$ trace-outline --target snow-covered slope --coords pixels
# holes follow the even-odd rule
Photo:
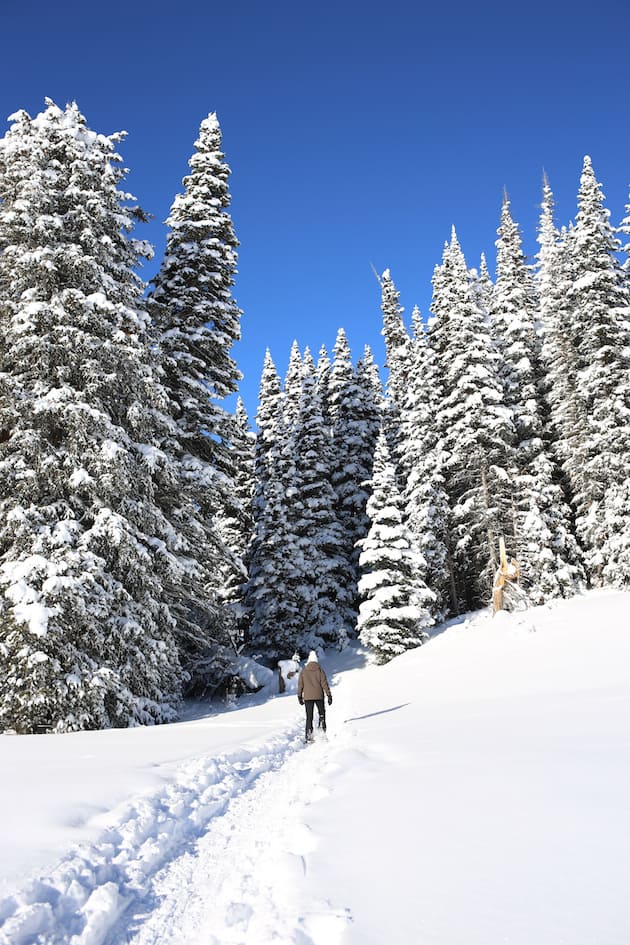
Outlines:
[[[218,945],[477,945],[628,945],[630,930],[630,593],[598,592],[517,615],[478,614],[450,626],[424,646],[382,667],[369,666],[359,650],[323,661],[334,680],[328,742],[301,747],[302,714],[292,694],[216,716],[153,729],[0,739],[0,827],[4,897],[0,902],[1,945],[105,945],[175,943]]]

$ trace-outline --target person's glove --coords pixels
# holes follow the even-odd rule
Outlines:
[[[332,695],[329,695],[328,698],[328,705],[331,706],[332,704]]]
[[[302,705],[304,704],[304,700],[302,696],[298,696],[298,701],[300,705]]]

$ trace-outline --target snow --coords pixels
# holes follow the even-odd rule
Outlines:
[[[630,937],[630,801],[630,592],[596,591],[517,614],[479,612],[441,627],[425,645],[377,668],[359,648],[321,656],[333,688],[333,704],[327,711],[329,740],[302,747],[303,715],[294,694],[249,697],[227,712],[198,717],[201,707],[192,707],[187,721],[172,725],[49,736],[0,737],[0,836],[0,944],[5,945],[154,945],[158,943],[222,945],[463,945],[626,945]]]

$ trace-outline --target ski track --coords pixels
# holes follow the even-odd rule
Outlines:
[[[318,776],[331,769],[330,744],[321,741],[304,749],[301,724],[263,743],[220,756],[200,758],[180,768],[177,779],[155,793],[129,801],[118,810],[116,819],[94,842],[72,849],[48,875],[33,880],[17,893],[0,900],[0,945],[197,945],[339,945],[350,917],[346,909],[306,900],[306,907],[300,910],[300,889],[306,885],[307,857],[318,844],[304,818],[308,804],[329,793]]]

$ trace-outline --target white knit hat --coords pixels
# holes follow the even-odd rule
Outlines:
[[[312,649],[309,654],[307,662],[309,663],[312,662],[318,663],[318,658],[316,652]]]

